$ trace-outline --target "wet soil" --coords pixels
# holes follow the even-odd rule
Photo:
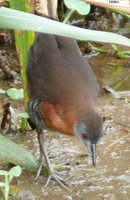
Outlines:
[[[68,184],[68,191],[61,188],[53,181],[51,181],[48,187],[44,188],[47,178],[42,175],[40,177],[37,181],[34,181],[35,174],[23,169],[21,176],[13,181],[12,185],[16,185],[19,189],[18,194],[14,197],[10,196],[10,200],[79,200],[124,200],[130,200],[130,124],[130,96],[126,99],[116,99],[102,89],[105,84],[117,90],[130,90],[130,58],[128,57],[124,59],[117,59],[111,55],[102,55],[95,53],[92,57],[90,54],[87,58],[97,76],[101,91],[97,103],[97,108],[104,120],[104,135],[99,143],[97,147],[97,163],[96,167],[93,167],[87,151],[85,147],[80,142],[76,137],[70,137],[62,134],[50,132],[46,132],[46,144],[49,154],[52,163],[65,166],[66,170],[60,174]],[[13,54],[8,53],[5,51],[6,47],[4,47],[0,53],[0,58],[2,58],[2,64],[0,67],[0,88],[7,89],[11,87],[22,87],[19,77],[19,68],[17,62],[17,58],[15,53],[15,65],[12,64],[12,58]],[[39,156],[39,148],[35,131],[30,130],[25,134],[18,133],[18,131],[11,130],[6,136],[10,138],[16,142],[21,144],[38,158]],[[7,95],[0,94],[0,123],[3,111],[2,106],[9,101],[15,109],[16,113],[24,111],[24,105],[23,101],[16,101],[8,99]],[[103,15],[102,21],[100,23],[94,22],[94,23],[89,20],[89,24],[85,25],[90,28],[101,29],[104,20],[104,28],[101,30],[108,30],[106,27],[106,22]],[[121,23],[118,23],[119,27],[115,27],[112,23],[112,30],[118,30]],[[120,30],[125,32],[128,37],[130,31],[126,31],[120,27]],[[0,162],[0,168],[4,167],[0,160]],[[107,50],[110,46],[104,45]],[[8,71],[14,65],[17,69],[12,68]],[[8,80],[11,74],[12,79]],[[112,16],[113,20],[117,16]],[[124,23],[128,23],[126,19]],[[107,16],[109,17],[109,11]]]
[[[68,191],[61,188],[53,181],[51,181],[48,187],[44,188],[47,178],[41,175],[38,181],[34,181],[35,174],[25,170],[23,170],[22,175],[12,183],[18,185],[19,191],[16,197],[10,197],[10,200],[48,200],[46,199],[55,200],[90,200],[88,199],[97,200],[120,200],[124,199],[129,200],[130,198],[130,131],[130,104],[123,100],[115,99],[109,94],[102,92],[99,97],[97,103],[97,108],[101,115],[105,119],[104,128],[104,135],[98,145],[97,150],[97,163],[96,167],[93,167],[87,151],[77,138],[73,137],[69,137],[58,133],[54,133],[50,132],[46,133],[46,144],[52,163],[59,164],[66,167],[66,171],[61,174],[64,180],[67,179],[68,187]],[[89,59],[89,62],[92,66],[98,78],[102,82],[102,86],[106,84],[110,86],[118,80],[122,79],[124,76],[129,74],[129,58],[121,60],[116,60],[112,57],[98,56]],[[36,132],[30,130],[24,135],[10,133],[6,136],[21,144],[36,156],[39,157],[39,151]],[[15,109],[16,112],[20,112],[24,110],[23,101],[11,101],[12,105]],[[2,115],[2,106],[10,100],[4,95],[0,95],[0,115]],[[4,88],[4,89],[14,85],[16,88],[16,84],[5,81],[0,81],[0,87]],[[116,67],[108,64],[113,62],[121,64],[120,70],[116,74]],[[127,81],[122,84],[120,89],[130,90],[130,86]],[[110,75],[114,73],[117,75]]]
[[[98,145],[97,152],[98,157],[96,167],[92,167],[91,161],[87,155],[89,154],[84,147],[80,143],[77,138],[67,136],[56,133],[46,133],[46,143],[51,161],[53,163],[62,165],[67,167],[66,172],[62,174],[63,178],[68,180],[69,185],[68,188],[71,191],[66,191],[60,188],[55,182],[51,181],[48,188],[44,189],[44,185],[46,181],[45,177],[41,176],[37,182],[34,181],[35,174],[24,170],[20,178],[17,178],[17,185],[19,188],[19,192],[16,197],[10,197],[11,200],[17,199],[22,200],[30,200],[34,199],[38,200],[45,199],[50,199],[57,200],[59,199],[68,200],[72,199],[77,200],[91,199],[98,200],[117,200],[123,199],[130,200],[130,156],[129,158],[130,150],[130,123],[130,106],[123,101],[117,100],[110,97],[99,97],[97,104],[98,105],[98,109],[102,116],[106,118],[105,125],[109,125],[109,127],[102,138]],[[19,142],[21,141],[22,145],[33,153],[38,157],[39,153],[38,145],[36,136],[36,132],[30,132],[23,136],[15,135],[12,139]]]
[[[118,91],[123,90],[130,90],[130,58],[128,57],[121,59],[115,58],[114,56],[110,55],[97,55],[99,56],[95,56],[88,58],[89,62],[97,76],[97,78],[100,84],[100,89],[106,85],[109,86]],[[110,45],[104,45],[104,49],[106,48],[110,49]]]

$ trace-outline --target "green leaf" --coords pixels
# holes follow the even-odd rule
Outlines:
[[[19,99],[23,99],[24,97],[23,89],[22,89],[11,88],[7,90],[7,95],[12,99],[18,100]]]
[[[113,33],[109,32],[100,31],[83,29],[83,28],[76,27],[66,24],[52,20],[42,17],[31,14],[26,13],[7,8],[1,7],[0,10],[0,28],[18,29],[25,30],[30,30],[40,32],[48,33],[58,35],[75,38],[76,39],[88,41],[104,42],[111,43],[120,44],[128,46],[130,46],[130,39],[127,38],[118,34]]]
[[[87,15],[90,11],[90,7],[91,9],[90,4],[88,4],[80,0],[64,0],[65,5],[70,9],[75,10],[80,14],[83,15]]]
[[[18,115],[22,118],[28,119],[29,117],[28,113],[26,112],[22,112],[24,113],[18,113]]]
[[[0,94],[5,94],[6,92],[6,90],[2,89],[0,89]]]
[[[26,150],[20,145],[15,143],[9,139],[4,136],[0,134],[0,160],[4,160],[5,162],[15,164],[13,165],[18,165],[32,171],[36,171],[38,169],[39,163],[37,159],[29,152]]]
[[[17,177],[21,175],[22,170],[20,166],[16,166],[12,168],[11,168],[9,172],[8,171],[8,175],[12,176],[13,177]]]

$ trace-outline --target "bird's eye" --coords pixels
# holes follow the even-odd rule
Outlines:
[[[82,133],[82,138],[84,139],[88,139],[87,133]]]

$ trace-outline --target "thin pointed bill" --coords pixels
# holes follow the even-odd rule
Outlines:
[[[93,166],[96,166],[96,144],[90,144],[89,148],[90,148],[91,155],[92,159],[92,162]]]

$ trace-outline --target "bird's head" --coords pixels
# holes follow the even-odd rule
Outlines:
[[[96,111],[92,109],[87,109],[89,110],[82,110],[78,112],[78,117],[77,121],[75,125],[75,133],[79,139],[80,139],[82,143],[84,143],[87,148],[88,148],[90,153],[91,153],[93,167],[94,166],[96,165],[96,145],[98,141],[102,135],[102,120],[101,118]]]

